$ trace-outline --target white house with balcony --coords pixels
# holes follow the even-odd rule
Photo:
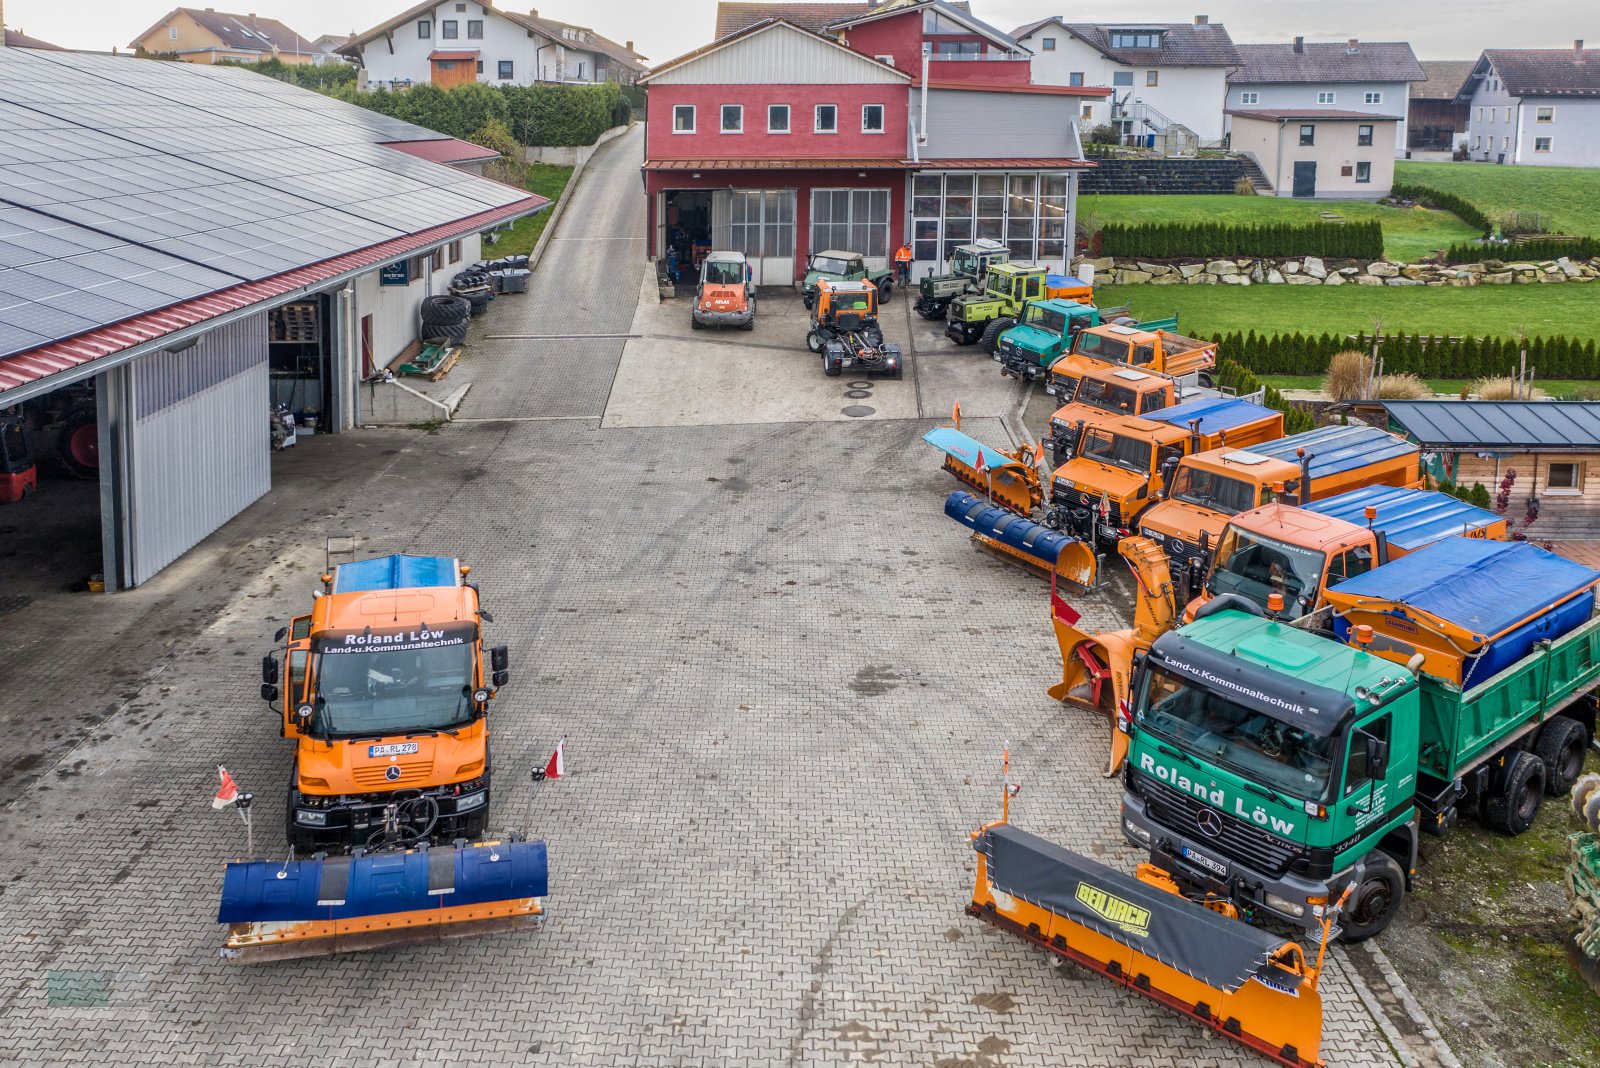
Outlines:
[[[1485,50],[1461,89],[1456,101],[1467,104],[1466,146],[1469,160],[1521,165],[1600,167],[1600,49],[1584,49],[1581,39],[1570,49],[1536,50]]]
[[[1224,107],[1229,69],[1239,64],[1239,56],[1225,27],[1199,15],[1190,23],[1166,24],[1130,23],[1081,24],[1053,17],[1020,27],[1011,35],[1032,54],[1032,77],[1034,84],[1108,87],[1113,91],[1108,99],[1080,102],[1078,116],[1082,129],[1109,123],[1116,126],[1124,142],[1152,146],[1175,125],[1190,131],[1204,144],[1219,143],[1224,133]]]
[[[351,39],[337,50],[360,64],[367,87],[401,88],[427,82],[446,88],[475,81],[489,84],[586,83],[609,81],[631,84],[645,70],[630,42],[619,44],[583,27],[542,18],[534,8],[525,14],[503,10],[481,0],[449,0],[422,3]]]
[[[1236,47],[1243,64],[1229,75],[1227,108],[1231,111],[1284,111],[1309,109],[1363,113],[1386,119],[1401,117],[1393,132],[1395,157],[1405,157],[1408,136],[1405,117],[1408,113],[1411,83],[1424,81],[1427,77],[1408,42],[1366,42],[1355,39],[1339,42],[1306,42],[1302,36],[1281,44],[1240,44]]]

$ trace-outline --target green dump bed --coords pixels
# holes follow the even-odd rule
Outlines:
[[[1423,675],[1420,688],[1420,771],[1450,781],[1498,750],[1500,741],[1530,723],[1541,722],[1600,684],[1600,618],[1596,618],[1550,643],[1538,643],[1529,654],[1496,675],[1466,691],[1428,675]]]

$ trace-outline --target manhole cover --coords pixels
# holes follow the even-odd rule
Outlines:
[[[851,405],[841,409],[841,413],[849,417],[853,417],[857,418],[871,415],[875,413],[875,408],[863,405]]]
[[[845,396],[854,399],[865,399],[871,397],[871,390],[860,388],[846,390]]]
[[[851,381],[847,385],[853,389],[867,389],[871,387],[871,381]]]

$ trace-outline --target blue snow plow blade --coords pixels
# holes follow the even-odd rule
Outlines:
[[[1020,516],[1006,509],[987,503],[984,499],[964,491],[954,491],[947,498],[944,508],[945,514],[978,534],[1035,560],[1047,568],[1053,568],[1064,548],[1076,539]]]

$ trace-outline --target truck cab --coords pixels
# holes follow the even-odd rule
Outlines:
[[[295,617],[279,636],[285,641],[281,689],[277,656],[264,660],[262,696],[278,707],[281,733],[296,743],[286,816],[288,841],[300,854],[365,847],[394,814],[415,832],[437,840],[478,837],[487,825],[489,798],[489,704],[508,677],[506,648],[496,647],[485,665],[479,593],[453,558],[398,555],[340,565],[332,570],[308,614]]]
[[[1071,346],[1073,337],[1081,330],[1102,324],[1102,318],[1113,319],[1127,312],[1127,308],[1101,310],[1091,305],[1063,299],[1048,299],[1028,302],[1017,325],[1000,334],[993,358],[1001,364],[1002,375],[1015,377],[1024,381],[1043,377],[1052,363]]]
[[[1082,426],[1108,415],[1144,415],[1174,406],[1177,402],[1177,386],[1169,377],[1116,365],[1103,365],[1092,361],[1077,381],[1076,392],[1051,417],[1049,439],[1056,467],[1066,463],[1074,453]]]
[[[823,279],[834,281],[864,281],[878,288],[881,302],[888,302],[892,294],[893,281],[892,272],[887,268],[869,268],[862,253],[842,250],[826,250],[809,254],[802,286],[803,304],[808,311],[815,304],[818,282]]]
[[[919,282],[918,297],[914,304],[914,310],[925,319],[936,320],[944,317],[950,301],[958,295],[980,291],[990,266],[1009,262],[1009,247],[1002,242],[990,239],[979,239],[973,243],[957,246],[952,257],[952,270],[949,274],[924,276]]]
[[[1045,297],[1046,272],[1044,266],[1018,262],[990,264],[980,292],[958,296],[948,304],[945,335],[960,344],[968,345],[988,336],[987,350],[992,352],[1000,333],[1013,327],[1025,304]]]

